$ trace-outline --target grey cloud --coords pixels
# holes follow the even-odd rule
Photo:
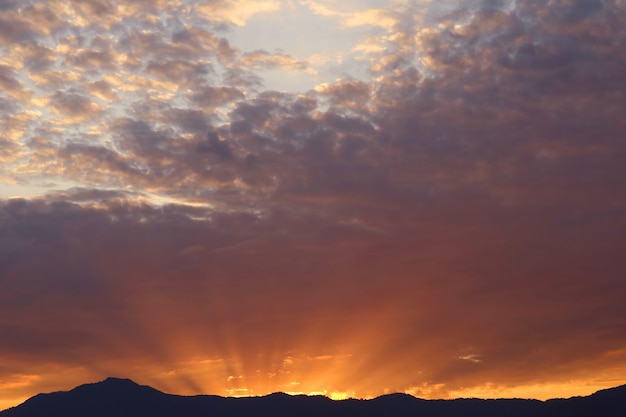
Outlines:
[[[113,127],[119,136],[119,140],[125,151],[129,151],[140,157],[145,157],[150,158],[152,151],[159,151],[166,152],[167,145],[171,139],[170,135],[171,131],[155,130],[149,122],[127,118],[123,118],[117,120]]]
[[[156,62],[169,60],[180,63],[197,61],[215,56],[222,64],[227,65],[232,59],[237,51],[229,45],[228,41],[209,32],[194,28],[181,32],[174,32],[170,39],[164,37],[162,33],[155,31],[133,31],[126,34],[120,39],[120,48]]]
[[[171,128],[165,130],[154,130],[150,124],[130,119],[119,120],[116,127],[116,133],[119,137],[123,155],[110,150],[91,148],[87,154],[71,153],[74,166],[82,166],[88,163],[101,168],[102,180],[108,177],[117,183],[129,183],[159,188],[164,194],[185,196],[193,199],[198,198],[199,189],[206,189],[209,184],[213,183],[206,191],[205,196],[210,200],[212,195],[218,193],[215,182],[232,181],[236,176],[235,167],[224,163],[233,157],[233,152],[230,146],[216,138],[214,133],[207,139],[201,139],[210,127],[209,121],[200,112],[186,111],[173,109],[167,121]],[[177,128],[194,134],[194,138],[181,138],[176,134]],[[97,156],[98,160],[95,164],[89,160]],[[96,169],[92,174],[97,175],[100,171]],[[229,186],[224,183],[223,188],[227,190]]]
[[[13,9],[18,7],[19,2],[16,0],[0,0],[0,10],[4,11]]]
[[[15,71],[8,66],[2,65],[0,68],[0,84],[4,90],[9,91],[14,91],[18,90],[22,88],[21,84],[15,77]]]
[[[215,54],[220,61],[225,64],[231,62],[237,54],[236,49],[232,47],[226,39],[217,37],[215,34],[196,28],[191,28],[182,31],[174,32],[171,38],[173,44],[178,45],[183,48],[189,49],[193,54],[204,53],[208,53]]]
[[[352,109],[362,112],[369,103],[372,95],[372,87],[370,84],[356,80],[351,81],[345,81],[323,86],[324,87],[318,89],[320,94],[327,97],[332,105],[338,109]]]
[[[11,113],[15,112],[16,109],[15,102],[11,100],[9,100],[3,97],[0,97],[0,111],[4,114]]]
[[[114,2],[107,0],[96,0],[88,2],[83,2],[75,0],[71,2],[73,9],[84,16],[95,16],[93,15],[103,16],[115,13],[115,7]]]
[[[490,4],[474,14],[462,29],[443,25],[438,37],[421,39],[422,51],[435,63],[438,76],[424,76],[405,59],[400,67],[389,68],[379,83],[370,84],[360,81],[343,81],[326,86],[322,91],[298,97],[269,91],[246,101],[239,89],[205,86],[190,93],[195,104],[213,107],[227,102],[234,105],[227,124],[218,130],[224,141],[208,139],[176,140],[178,133],[192,133],[201,139],[215,119],[211,112],[205,117],[202,111],[177,109],[166,105],[138,104],[134,119],[118,119],[116,131],[126,158],[132,158],[163,187],[177,188],[187,175],[203,184],[211,178],[232,179],[239,176],[248,184],[264,183],[267,189],[280,190],[281,200],[290,194],[317,196],[340,195],[350,189],[369,195],[367,201],[378,198],[409,201],[429,193],[467,192],[500,195],[524,195],[532,189],[531,182],[542,175],[552,175],[556,182],[574,184],[583,178],[565,175],[577,163],[596,170],[596,182],[622,171],[616,164],[601,166],[584,155],[585,137],[593,130],[606,133],[594,157],[601,162],[612,148],[621,101],[617,98],[603,101],[603,111],[586,112],[572,102],[560,103],[562,97],[599,97],[619,84],[617,69],[623,63],[597,42],[586,41],[585,32],[573,23],[561,23],[577,33],[578,43],[569,45],[553,32],[561,26],[555,26],[550,13],[542,13],[529,3],[522,3],[510,12]],[[152,62],[148,68],[174,80],[179,76],[177,61]],[[85,96],[62,96],[68,115],[86,102]],[[595,82],[597,76],[587,69],[589,56],[602,63],[595,72],[604,76],[602,82]],[[557,131],[573,133],[568,144],[552,134]],[[174,37],[174,43],[181,43],[192,35],[183,31]],[[326,100],[332,106],[322,112],[316,100]],[[145,45],[162,44],[156,37],[147,36]],[[554,137],[542,150],[540,143],[547,134]],[[558,65],[544,64],[552,58]],[[568,152],[582,152],[578,158]],[[190,75],[199,70],[190,66]],[[142,176],[147,185],[150,176]],[[162,123],[158,130],[153,123]],[[566,7],[556,3],[553,8]]]
[[[122,190],[112,190],[92,189],[79,187],[75,187],[67,190],[53,192],[46,195],[46,199],[53,201],[55,200],[60,201],[83,202],[105,202],[109,204],[115,200],[125,200],[136,195],[134,193]]]
[[[248,70],[238,67],[234,65],[230,65],[226,67],[226,71],[223,78],[223,82],[226,86],[238,88],[257,88],[262,86],[263,82],[261,77]]]
[[[0,65],[0,85],[6,94],[19,103],[23,103],[32,97],[33,91],[23,85],[14,69],[6,65]]]
[[[156,75],[160,78],[184,84],[188,83],[193,80],[201,79],[206,74],[214,73],[212,66],[208,63],[191,63],[185,60],[167,61],[158,60],[160,61],[150,61],[146,67],[146,72]]]
[[[87,117],[92,117],[101,111],[88,95],[84,95],[76,91],[69,90],[67,91],[59,91],[53,94],[50,99],[52,108],[54,108],[60,114],[70,117],[79,117],[81,120]]]
[[[86,50],[69,57],[69,63],[71,67],[98,71],[109,69],[108,70],[116,69],[116,65],[114,52],[110,49],[100,51],[98,50]]]
[[[281,112],[284,108],[281,101],[281,94],[265,93],[257,98],[237,103],[237,107],[231,112],[231,118],[235,120],[240,120],[261,130],[274,118],[281,117]]]
[[[119,98],[117,94],[111,85],[107,81],[99,80],[101,81],[96,81],[89,83],[85,86],[91,94],[107,100],[111,101],[115,100]]]
[[[588,1],[578,0],[574,0],[573,2],[561,3],[567,5],[567,12],[565,15],[566,19],[572,21],[579,21],[591,17],[598,16],[604,8],[602,0],[592,0]]]
[[[204,111],[184,109],[172,109],[170,112],[171,114],[167,121],[173,125],[179,127],[182,131],[199,135],[204,134],[209,128],[211,121]]]
[[[2,16],[0,19],[0,40],[5,46],[15,42],[26,41],[36,38],[37,32],[28,24],[22,21]]]
[[[130,179],[141,182],[142,178],[150,173],[144,164],[139,161],[126,158],[114,151],[98,146],[93,146],[73,143],[61,148],[58,152],[59,159],[56,163],[59,169],[64,175],[82,180],[88,183],[99,184],[105,181],[109,181],[120,186],[125,180]]]
[[[209,153],[214,154],[218,156],[223,159],[229,159],[233,157],[233,152],[229,144],[225,141],[220,139],[217,133],[213,131],[210,131],[207,136],[207,141],[199,143],[197,147],[198,152],[203,153]]]
[[[51,69],[47,69],[39,72],[30,74],[30,77],[37,86],[54,90],[61,90],[68,87],[68,86],[72,81],[72,74],[65,71],[60,71]]]
[[[31,71],[41,71],[51,66],[57,59],[56,53],[50,48],[38,43],[25,43],[21,45],[25,53],[25,63]]]
[[[244,98],[243,93],[238,89],[230,87],[221,87],[203,86],[203,87],[192,92],[190,97],[193,102],[205,109],[211,109],[236,101],[238,101]]]

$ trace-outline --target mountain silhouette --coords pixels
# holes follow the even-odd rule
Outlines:
[[[385,395],[371,400],[350,399],[337,401],[321,396],[289,395],[282,393],[276,393],[261,397],[229,398],[208,395],[184,396],[167,394],[147,386],[141,386],[128,379],[108,378],[104,381],[79,386],[69,391],[35,395],[19,406],[0,412],[0,417],[245,417],[385,417],[455,417],[459,416],[470,417],[546,417],[550,416],[567,417],[626,417],[626,385],[601,391],[589,396],[544,401],[515,399],[484,400],[480,399],[424,400],[404,394]]]

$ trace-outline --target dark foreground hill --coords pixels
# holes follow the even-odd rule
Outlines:
[[[600,391],[590,396],[545,401],[513,399],[485,400],[475,399],[441,400],[425,400],[402,394],[385,395],[371,400],[350,400],[336,401],[320,396],[295,396],[279,393],[261,397],[239,398],[227,398],[216,396],[182,396],[166,394],[147,386],[141,386],[128,379],[109,378],[101,382],[79,386],[67,392],[40,394],[13,408],[0,412],[0,417],[229,417],[284,417],[383,417],[409,416],[414,417],[472,417],[476,416],[485,417],[546,417],[550,416],[567,417],[626,417],[626,386]]]

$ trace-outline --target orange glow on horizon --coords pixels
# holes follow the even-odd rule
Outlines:
[[[538,399],[544,401],[549,399],[562,398],[568,398],[578,396],[587,396],[603,389],[624,385],[626,381],[622,379],[613,381],[586,381],[582,380],[576,381],[571,381],[561,384],[555,383],[533,384],[507,387],[494,384],[487,384],[480,386],[450,392],[449,398],[483,398],[487,399],[506,398]]]
[[[518,398],[546,400],[552,398],[564,398],[589,395],[599,390],[626,384],[626,369],[617,369],[611,374],[605,372],[606,379],[572,380],[561,382],[552,382],[511,385],[492,383],[481,384],[459,389],[451,389],[443,384],[424,384],[398,389],[381,388],[394,382],[384,379],[374,380],[363,375],[355,375],[350,365],[350,355],[331,355],[285,357],[283,368],[277,372],[262,372],[258,370],[250,374],[226,375],[229,369],[247,370],[246,365],[230,366],[225,359],[197,359],[177,364],[177,369],[168,371],[144,367],[126,370],[136,375],[121,375],[122,366],[112,375],[97,375],[82,368],[58,374],[56,379],[51,375],[24,375],[11,379],[0,380],[0,410],[16,406],[37,393],[69,390],[78,385],[99,381],[108,376],[127,377],[142,385],[148,385],[167,393],[186,395],[206,394],[233,397],[263,396],[276,392],[283,392],[292,395],[322,395],[338,401],[351,398],[368,399],[395,392],[401,392],[425,399],[481,398]],[[39,385],[44,381],[53,381],[59,385]],[[348,387],[345,383],[350,378],[354,385]],[[372,384],[367,387],[363,382]],[[345,376],[354,375],[353,379]]]

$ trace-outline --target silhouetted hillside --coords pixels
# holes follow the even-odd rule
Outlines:
[[[206,417],[244,417],[249,416],[296,417],[369,417],[380,416],[393,417],[397,416],[444,417],[460,416],[469,417],[477,416],[484,417],[545,417],[551,416],[566,417],[626,417],[626,386],[600,391],[590,396],[545,401],[513,399],[486,400],[474,399],[442,400],[425,400],[402,394],[385,395],[371,400],[351,400],[336,401],[320,396],[293,396],[281,393],[277,393],[262,397],[238,398],[227,398],[216,396],[182,396],[166,394],[146,386],[141,386],[128,379],[109,378],[101,382],[79,386],[70,391],[36,395],[17,407],[0,412],[0,417]]]

